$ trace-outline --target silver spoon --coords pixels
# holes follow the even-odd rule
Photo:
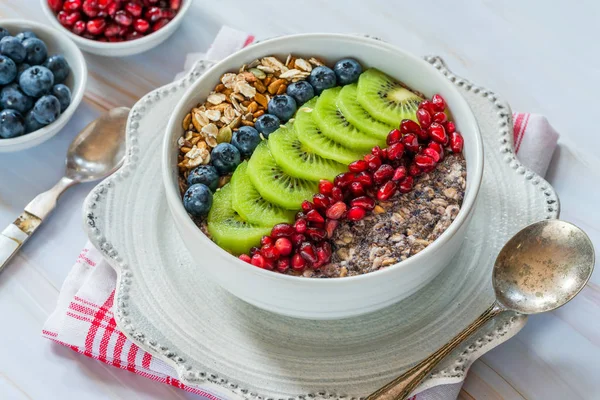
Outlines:
[[[69,147],[66,158],[66,168],[64,177],[51,189],[35,197],[25,208],[22,214],[0,234],[0,273],[5,268],[9,261],[36,230],[55,207],[58,199],[62,193],[72,186],[77,184],[101,179],[115,172],[122,164],[125,154],[125,130],[129,108],[121,107],[110,110],[84,128],[74,139]]]
[[[550,311],[560,307],[575,297],[588,282],[594,267],[594,250],[591,241],[583,231],[570,223],[558,220],[544,220],[525,227],[509,240],[502,249],[497,258],[493,270],[493,286],[496,297],[494,304],[469,326],[430,356],[382,388],[368,396],[367,400],[381,400],[404,399],[427,377],[434,367],[484,324],[503,312],[512,311],[524,314],[534,314]]]

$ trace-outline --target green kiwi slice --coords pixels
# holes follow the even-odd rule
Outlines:
[[[224,249],[236,255],[246,252],[252,247],[259,245],[262,236],[270,234],[271,226],[259,226],[248,222],[241,217],[232,207],[232,184],[227,184],[215,193],[213,199],[213,204],[208,214],[207,225],[208,230],[214,242]]]
[[[248,162],[244,161],[236,169],[232,177],[230,182],[232,194],[232,207],[241,217],[250,223],[265,226],[272,226],[282,222],[292,223],[294,220],[294,212],[286,210],[267,201],[260,195],[248,177],[247,172]]]
[[[362,106],[357,100],[358,88],[358,84],[351,84],[343,87],[337,100],[337,106],[348,121],[362,131],[371,135],[384,139],[386,138],[390,131],[396,127],[380,121],[372,117]]]
[[[352,149],[361,151],[364,153],[370,152],[371,148],[378,145],[385,146],[385,140],[367,134],[359,130],[346,119],[337,106],[337,99],[341,91],[341,87],[335,87],[324,91],[320,94],[313,112],[313,117],[324,134],[331,139]]]
[[[302,200],[311,199],[313,194],[318,192],[318,186],[316,182],[293,177],[285,173],[277,163],[271,154],[267,143],[264,141],[258,145],[248,163],[247,174],[254,186],[265,200],[289,210],[297,210],[301,208]]]
[[[304,179],[316,181],[323,179],[333,180],[339,174],[347,170],[346,166],[333,160],[327,159],[320,156],[311,151],[305,146],[300,141],[293,125],[289,124],[280,128],[269,136],[268,142],[269,148],[273,157],[282,170],[291,176]]]
[[[357,99],[360,104],[372,117],[389,125],[398,126],[403,119],[411,119],[416,121],[416,113],[419,104],[423,99],[414,93],[404,87],[397,81],[377,69],[369,69],[361,74],[358,83],[358,92]]]

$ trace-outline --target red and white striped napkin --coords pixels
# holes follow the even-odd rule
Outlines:
[[[184,385],[177,379],[175,370],[160,360],[142,350],[126,338],[117,328],[112,310],[116,280],[116,274],[103,257],[89,242],[79,256],[73,268],[62,286],[57,306],[45,324],[42,332],[43,336],[82,354],[113,366],[130,371],[156,381],[175,386],[212,400],[220,400],[210,389],[195,388]],[[515,113],[514,118],[514,133],[515,147],[521,161],[535,172],[543,176],[549,164],[559,136],[544,116],[527,113]],[[201,58],[216,60],[223,58],[253,42],[254,36],[224,26],[217,36],[211,48],[205,55],[197,54],[190,54],[186,62],[186,69],[190,69],[194,62]],[[463,383],[449,385],[443,385],[429,389],[414,396],[413,400],[445,400],[456,399]]]

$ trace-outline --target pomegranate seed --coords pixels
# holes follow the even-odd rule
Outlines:
[[[145,34],[135,31],[131,31],[129,30],[125,37],[126,40],[133,40],[138,39],[145,36]]]
[[[392,176],[392,180],[395,181],[400,181],[406,177],[407,175],[407,170],[405,166],[400,166],[394,171],[394,175]]]
[[[257,253],[258,254],[254,254],[251,259],[251,264],[260,268],[264,268],[263,269],[266,267],[266,260],[261,254]]]
[[[435,94],[432,98],[431,102],[437,111],[442,112],[446,109],[446,105],[445,101],[441,95],[437,94]]]
[[[307,212],[313,209],[313,204],[307,200],[304,200],[301,205],[302,210],[306,212]]]
[[[392,177],[394,173],[394,169],[391,165],[387,164],[385,164],[380,166],[378,170],[373,173],[373,177],[374,181],[377,185],[379,185],[387,181]]]
[[[280,255],[285,256],[286,256],[292,253],[293,247],[291,241],[287,238],[284,237],[277,239],[275,243],[275,248],[279,251]]]
[[[416,116],[419,123],[422,128],[428,128],[432,122],[432,118],[430,113],[424,109],[418,109],[416,113]]]
[[[279,259],[276,264],[276,268],[278,272],[283,273],[287,272],[290,268],[291,262],[290,258],[286,257]]]
[[[420,154],[418,154],[414,157],[414,161],[417,166],[422,169],[427,169],[431,167],[435,167],[435,161],[430,157],[426,155]]]
[[[75,23],[72,29],[72,32],[78,35],[81,35],[84,31],[85,33],[86,25],[85,21],[80,20]]]
[[[294,233],[291,237],[292,242],[294,246],[298,247],[301,243],[305,241],[306,239],[305,235],[300,233]]]
[[[331,203],[330,199],[326,196],[320,193],[313,196],[313,203],[316,209],[326,209]]]
[[[76,11],[71,13],[68,13],[64,11],[60,11],[57,15],[57,17],[59,21],[63,26],[68,27],[72,27],[75,23],[81,19],[81,15],[80,13]]]
[[[306,215],[307,220],[313,222],[322,223],[326,222],[325,221],[323,217],[318,211],[313,209],[314,210],[310,210]]]
[[[408,171],[409,175],[412,176],[417,176],[421,174],[421,170],[414,162],[409,166]]]
[[[171,10],[178,11],[181,5],[181,0],[170,0],[169,5],[171,9]]]
[[[133,16],[135,17],[139,17],[142,15],[143,9],[142,5],[138,3],[133,2],[129,2],[124,6],[125,10]]]
[[[334,182],[335,186],[337,186],[341,188],[348,186],[354,179],[354,174],[350,172],[346,172],[338,175],[335,177]]]
[[[52,11],[53,11],[56,13],[57,13],[62,10],[63,5],[63,1],[61,0],[48,0],[48,4]]]
[[[94,18],[98,16],[99,10],[96,5],[96,3],[89,0],[85,0],[82,5],[82,12],[90,18]]]
[[[437,110],[431,101],[427,100],[425,100],[420,103],[418,108],[426,111],[431,115],[438,111]]]
[[[453,132],[450,136],[450,147],[453,153],[461,153],[464,145],[464,140],[462,136],[459,132]]]
[[[393,144],[387,148],[387,158],[392,161],[396,160],[400,160],[404,154],[404,146],[401,142]]]
[[[259,254],[260,252],[260,248],[259,248],[255,246],[251,248],[249,254],[252,256],[256,254]]]
[[[358,174],[357,174],[355,178],[355,181],[360,183],[363,187],[369,187],[373,185],[373,180],[372,176],[368,173],[366,172],[362,172]]]
[[[66,0],[63,5],[63,9],[68,12],[74,11],[78,11],[80,10],[82,5],[81,0]]]
[[[404,136],[402,140],[406,150],[413,152],[417,152],[419,149],[419,145],[417,137],[415,134],[410,133],[405,135]]]
[[[400,193],[407,193],[411,191],[413,187],[414,181],[413,176],[409,176],[407,177],[399,183],[399,189]]]
[[[316,251],[315,246],[308,242],[305,242],[300,245],[300,249],[299,253],[303,259],[307,261],[312,264],[316,262],[317,260]]]
[[[361,196],[365,194],[365,191],[363,185],[359,182],[354,181],[350,186],[350,189],[353,195],[357,197]]]
[[[331,246],[328,242],[324,242],[324,243],[317,247],[317,260],[318,258],[316,265],[321,266],[327,263],[331,260],[332,252]]]
[[[331,196],[334,201],[338,201],[343,200],[343,193],[341,188],[336,186],[332,189],[332,193]]]
[[[386,143],[388,146],[392,144],[397,143],[402,139],[402,134],[400,130],[396,129],[392,129],[389,133],[386,139]]]
[[[239,257],[239,259],[245,262],[250,263],[251,263],[251,257],[249,255],[245,254],[241,254]]]
[[[130,34],[132,32],[131,27],[124,26],[118,25],[120,26],[120,30],[119,35],[122,36],[126,36]]]
[[[387,157],[386,154],[385,150],[384,150],[380,148],[382,147],[376,146],[372,148],[371,153],[373,155],[382,158],[380,159],[384,159]]]
[[[276,225],[272,228],[271,235],[271,237],[276,239],[282,237],[289,237],[293,234],[295,233],[295,229],[289,224],[285,223],[281,223]]]
[[[447,120],[447,115],[443,112],[438,112],[433,115],[433,121],[441,124],[445,123]]]
[[[416,133],[420,131],[421,127],[414,121],[409,119],[405,119],[401,121],[400,130],[402,134],[412,133]]]
[[[109,5],[115,1],[116,0],[97,0],[95,1],[99,9],[104,9]]]
[[[325,229],[327,233],[327,237],[330,238],[333,236],[334,232],[337,227],[339,222],[337,220],[333,220],[329,219],[331,220],[327,220],[325,225]]]
[[[359,207],[363,208],[367,210],[371,210],[374,209],[375,205],[375,200],[369,197],[365,196],[361,196],[356,198],[351,201],[350,205],[353,207]]]
[[[129,26],[133,23],[133,19],[131,15],[125,11],[124,10],[120,10],[115,13],[114,20],[120,25],[125,26]]]
[[[436,123],[432,123],[428,130],[430,137],[433,141],[437,142],[443,145],[447,144],[449,138],[445,131],[444,127],[440,124]]]
[[[368,163],[368,167],[371,171],[375,171],[376,170],[381,166],[382,162],[381,158],[378,157],[371,154],[368,154],[364,156],[364,160]]]
[[[367,162],[363,160],[359,160],[352,162],[348,167],[349,171],[358,173],[367,170],[368,166]]]
[[[303,233],[305,232],[307,227],[307,223],[306,219],[299,219],[295,221],[294,226],[295,231],[299,233]]]
[[[153,23],[157,21],[162,18],[162,10],[158,7],[150,7],[145,13],[144,15],[146,19]]]
[[[87,22],[87,32],[88,32],[93,35],[98,35],[104,32],[104,31],[106,27],[106,21],[102,18],[96,18],[98,19],[94,19]]]
[[[348,212],[347,217],[347,218],[352,221],[358,221],[364,218],[366,214],[366,210],[364,208],[357,206],[352,206]]]
[[[297,253],[292,256],[291,262],[291,266],[294,270],[299,271],[301,271],[305,269],[306,263],[305,259],[298,253]]]
[[[111,23],[105,28],[104,35],[107,37],[114,37],[118,35],[119,35],[120,29],[119,25],[112,23]]]
[[[343,215],[346,212],[347,208],[346,204],[342,201],[338,201],[327,209],[326,216],[327,218],[335,220],[340,219]]]
[[[426,129],[420,129],[419,131],[415,133],[415,134],[421,142],[428,142],[430,138],[429,139],[429,135]]]
[[[323,229],[311,227],[309,227],[306,232],[306,236],[308,236],[311,240],[315,242],[319,242],[325,239],[327,235],[327,232]]]
[[[422,150],[423,155],[430,157],[436,163],[438,163],[439,162],[441,158],[438,152],[433,149],[429,147]]]
[[[106,14],[114,18],[115,15],[121,6],[119,2],[114,2],[110,4],[109,5],[106,9]]]
[[[377,199],[383,201],[387,200],[395,194],[397,187],[396,189],[396,184],[395,182],[390,180],[390,181],[386,182],[383,186],[381,186],[377,192]]]
[[[443,160],[444,156],[444,150],[442,146],[438,143],[433,141],[429,143],[428,148],[430,148],[437,152],[440,160]]]
[[[447,121],[445,125],[446,132],[449,134],[451,134],[455,132],[456,131],[456,127],[454,122],[450,121]]]
[[[260,242],[262,246],[269,244],[272,244],[273,242],[272,238],[268,236],[263,236]]]
[[[319,181],[319,192],[324,195],[330,196],[333,188],[334,187],[333,183],[327,180],[323,179]]]
[[[265,244],[261,249],[261,254],[266,258],[271,260],[275,260],[279,258],[280,254],[278,249],[272,244]]]
[[[264,269],[271,270],[273,270],[275,266],[276,261],[274,260],[265,259],[265,265]]]
[[[150,30],[150,25],[146,20],[142,19],[136,19],[133,24],[134,28],[137,32],[144,33],[148,31],[149,28]]]

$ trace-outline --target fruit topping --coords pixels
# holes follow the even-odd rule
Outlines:
[[[336,76],[335,72],[331,69],[325,66],[318,66],[315,68],[313,68],[308,79],[310,84],[312,85],[314,89],[316,94],[321,94],[325,90],[336,86]]]
[[[288,95],[277,95],[270,100],[268,104],[268,112],[273,115],[277,117],[280,121],[287,122],[295,113],[297,108],[295,99]]]
[[[356,82],[362,72],[362,68],[356,59],[348,58],[337,61],[333,69],[335,73],[337,80],[338,84],[343,85],[347,85]]]

